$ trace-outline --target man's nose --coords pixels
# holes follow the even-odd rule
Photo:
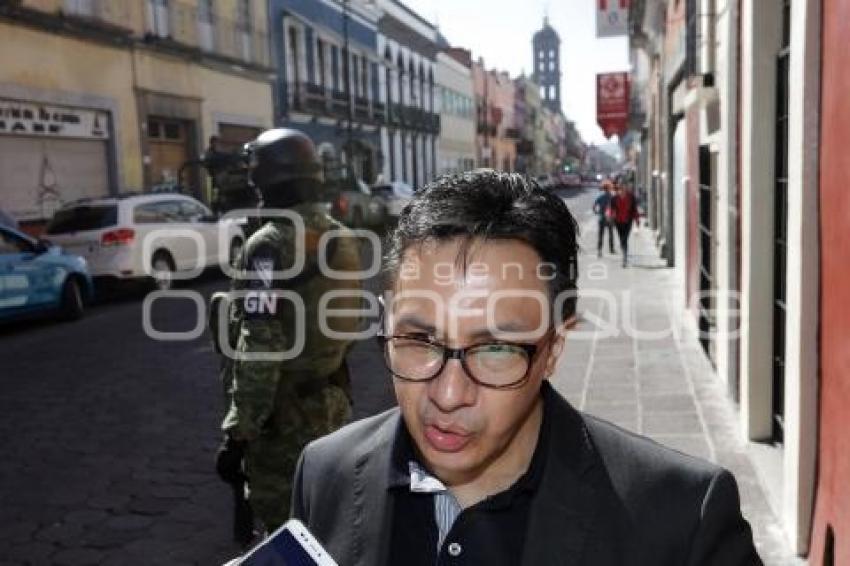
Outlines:
[[[433,403],[443,412],[449,412],[461,407],[474,403],[474,389],[477,385],[468,377],[459,359],[449,359],[442,371],[429,385],[429,395]]]

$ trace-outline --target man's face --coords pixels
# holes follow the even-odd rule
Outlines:
[[[453,349],[500,340],[516,343],[538,345],[537,354],[530,360],[527,380],[520,387],[498,390],[478,385],[469,378],[458,359],[450,359],[436,378],[426,382],[394,381],[395,392],[408,429],[425,464],[449,486],[472,481],[492,470],[503,469],[516,456],[517,442],[528,441],[531,416],[538,403],[541,383],[553,369],[563,343],[563,337],[551,333],[550,308],[545,277],[553,273],[530,246],[514,239],[473,244],[464,269],[458,259],[460,239],[408,249],[402,261],[387,319],[387,332],[392,335],[423,334]]]

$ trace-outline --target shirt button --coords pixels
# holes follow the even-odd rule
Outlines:
[[[460,555],[462,551],[462,547],[459,543],[453,542],[448,547],[448,552],[451,556],[456,557]]]

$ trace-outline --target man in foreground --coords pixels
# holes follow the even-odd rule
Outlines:
[[[741,517],[736,482],[726,470],[664,447],[573,409],[548,382],[565,347],[564,323],[575,313],[576,223],[562,201],[520,176],[484,170],[440,179],[419,192],[401,216],[385,260],[391,296],[385,309],[384,350],[400,407],[352,424],[307,446],[300,459],[293,486],[293,515],[303,521],[341,565],[451,564],[498,565],[745,565],[760,564],[747,522]]]

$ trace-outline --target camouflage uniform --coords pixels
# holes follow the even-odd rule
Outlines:
[[[330,339],[321,332],[318,322],[318,303],[323,294],[335,289],[361,289],[360,281],[331,279],[320,273],[317,266],[317,246],[320,235],[328,230],[341,230],[348,235],[330,240],[326,256],[329,267],[341,271],[360,270],[359,242],[344,226],[332,219],[316,204],[302,204],[289,209],[302,215],[306,229],[304,270],[291,280],[272,280],[268,275],[271,269],[279,271],[292,267],[295,247],[293,226],[286,220],[270,220],[250,237],[245,246],[240,266],[243,273],[254,271],[261,277],[234,281],[233,289],[262,293],[273,288],[298,292],[305,305],[305,343],[301,355],[290,360],[277,362],[239,360],[239,354],[255,352],[284,352],[292,347],[294,340],[294,309],[291,301],[281,298],[264,304],[274,307],[261,309],[242,300],[235,301],[232,315],[237,325],[236,359],[225,365],[225,384],[230,404],[221,428],[232,438],[247,442],[245,469],[248,480],[248,497],[254,511],[270,532],[282,524],[289,516],[291,483],[298,455],[307,443],[342,426],[350,417],[350,387],[344,357],[350,342]],[[327,321],[330,328],[339,332],[357,331],[360,320],[352,318],[332,318]],[[334,309],[358,309],[361,305],[360,298],[336,298],[328,306]]]

